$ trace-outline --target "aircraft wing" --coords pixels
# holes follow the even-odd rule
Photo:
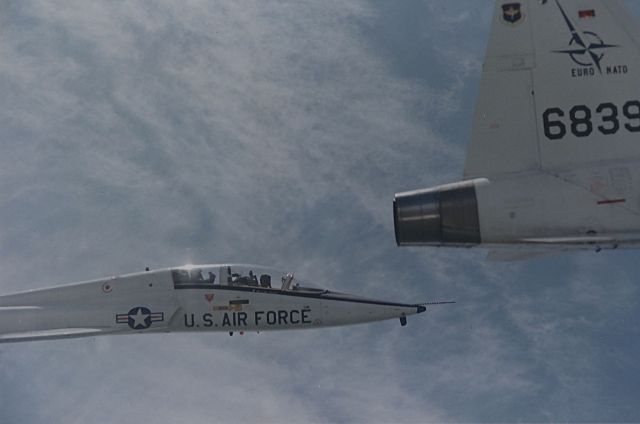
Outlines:
[[[0,306],[0,343],[39,340],[57,339],[127,333],[133,330],[127,323],[127,310],[131,310],[131,306],[96,307],[67,305],[63,306],[23,306]],[[163,331],[177,310],[176,305],[162,307],[158,305],[158,310],[166,311],[168,319],[161,322],[154,322],[150,331]],[[152,325],[148,325],[145,330]]]
[[[0,343],[42,340],[67,338],[102,335],[121,332],[112,328],[61,328],[55,329],[34,331],[7,333],[0,335]]]

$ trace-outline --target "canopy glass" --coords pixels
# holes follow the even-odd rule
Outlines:
[[[294,274],[272,268],[257,265],[235,264],[224,264],[222,265],[187,265],[171,269],[174,287],[179,288],[211,286],[228,286],[253,287],[265,289],[288,290],[326,291],[302,282]]]

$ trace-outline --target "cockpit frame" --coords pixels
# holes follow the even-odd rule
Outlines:
[[[288,273],[272,268],[256,265],[234,264],[222,264],[220,265],[187,265],[170,269],[171,273],[174,289],[201,288],[210,288],[233,287],[252,288],[270,291],[292,291],[327,292],[327,290],[311,287],[303,287],[296,279],[293,273]],[[280,286],[276,286],[279,277]]]

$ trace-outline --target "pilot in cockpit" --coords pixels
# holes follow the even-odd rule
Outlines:
[[[264,288],[271,288],[271,276],[267,274],[262,274],[260,277],[260,286]]]
[[[208,272],[209,278],[208,280],[210,284],[215,284],[216,275],[213,272],[210,271]]]
[[[203,274],[201,269],[194,269],[191,273],[191,275],[192,281],[197,282],[203,282],[204,280]]]
[[[257,277],[253,272],[251,269],[249,272],[249,278],[248,285],[253,286],[258,286],[259,284],[257,278]]]
[[[232,285],[232,273],[231,268],[229,265],[227,268],[227,281],[228,285]]]

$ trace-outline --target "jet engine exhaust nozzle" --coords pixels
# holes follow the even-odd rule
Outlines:
[[[399,193],[395,195],[393,206],[394,212],[394,223],[396,242],[398,246],[437,245],[472,245],[481,243],[476,186],[480,184],[488,184],[486,179],[465,181],[416,191]]]

